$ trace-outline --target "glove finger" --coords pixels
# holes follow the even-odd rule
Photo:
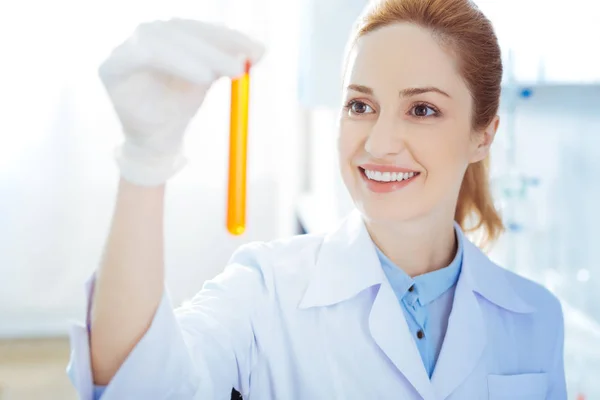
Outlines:
[[[178,28],[185,31],[206,43],[211,43],[223,51],[235,56],[243,55],[251,60],[252,64],[258,63],[264,54],[265,50],[263,44],[237,30],[232,29],[222,25],[212,24],[207,22],[185,19],[174,19],[169,22]]]
[[[153,22],[147,24],[143,24],[138,27],[133,36],[116,48],[113,51],[106,61],[101,65],[99,71],[103,81],[108,83],[143,69],[152,69],[160,71],[167,75],[179,77],[186,81],[205,86],[217,78],[215,73],[205,61],[190,54],[187,50],[174,42],[169,32],[164,29],[164,22]]]
[[[99,75],[104,83],[110,85],[111,83],[129,75],[138,70],[143,69],[148,63],[149,55],[140,45],[132,45],[131,40],[128,40],[114,49],[103,63],[99,66]]]
[[[244,71],[245,60],[249,58],[249,54],[242,52],[235,53],[226,51],[219,45],[215,43],[215,38],[201,38],[196,35],[191,34],[179,24],[173,23],[167,23],[162,29],[158,29],[156,33],[156,42],[167,41],[170,48],[179,50],[195,62],[201,62],[213,72],[218,77],[224,76],[235,77],[241,75]]]

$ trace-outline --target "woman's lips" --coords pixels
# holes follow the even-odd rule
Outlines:
[[[362,164],[358,167],[365,170],[383,172],[410,173],[410,172],[417,173],[418,171],[409,168],[397,166],[390,165],[374,164]]]
[[[414,181],[419,178],[420,174],[419,172],[409,170],[399,169],[385,171],[379,170],[374,170],[380,172],[396,172],[400,173],[413,172],[414,174],[413,176],[406,179],[402,179],[401,181],[396,180],[387,182],[377,181],[368,177],[364,168],[359,167],[359,171],[361,176],[363,180],[366,184],[368,189],[373,192],[378,193],[387,193],[396,191],[402,189]]]

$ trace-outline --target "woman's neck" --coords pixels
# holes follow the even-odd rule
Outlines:
[[[449,265],[455,257],[457,249],[457,241],[452,220],[442,222],[438,221],[427,221],[419,220],[397,224],[392,224],[388,222],[373,221],[365,220],[366,225],[372,239],[382,252],[393,262],[411,277],[417,276],[443,268]]]

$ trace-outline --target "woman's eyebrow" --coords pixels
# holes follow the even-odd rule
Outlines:
[[[442,90],[436,87],[424,87],[420,88],[407,88],[400,91],[400,96],[403,97],[409,97],[429,92],[435,92],[443,95],[449,98],[452,98],[449,94]]]
[[[442,90],[436,87],[417,87],[413,88],[408,88],[404,89],[399,92],[400,97],[409,97],[429,92],[435,92],[443,95],[449,98],[452,98],[449,94]],[[363,93],[369,95],[373,95],[373,89],[364,85],[350,84],[346,89],[352,90]]]
[[[368,95],[372,95],[374,90],[366,86],[354,84],[350,84],[347,88],[348,89],[360,92]]]

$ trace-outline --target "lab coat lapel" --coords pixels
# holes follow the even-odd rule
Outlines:
[[[438,399],[445,399],[465,380],[477,365],[487,344],[487,333],[483,313],[479,302],[481,297],[497,306],[516,313],[528,313],[534,311],[533,307],[527,303],[515,292],[502,269],[491,261],[483,252],[467,239],[458,226],[457,232],[462,235],[462,241],[464,245],[463,261],[460,275],[456,286],[453,306],[448,322],[448,327],[432,378],[432,382]]]
[[[369,326],[372,337],[385,354],[425,400],[435,398],[432,386],[424,366],[415,342],[411,334],[403,312],[390,285],[387,281],[381,284],[373,305],[369,318]]]
[[[463,265],[459,279],[456,286],[452,310],[448,321],[447,330],[432,378],[432,382],[435,388],[438,400],[444,399],[462,383],[473,370],[477,364],[486,345],[486,332],[482,313],[474,290],[473,279],[471,275],[471,267],[476,269],[478,265],[470,265],[473,261],[469,246],[465,246],[463,258]]]

